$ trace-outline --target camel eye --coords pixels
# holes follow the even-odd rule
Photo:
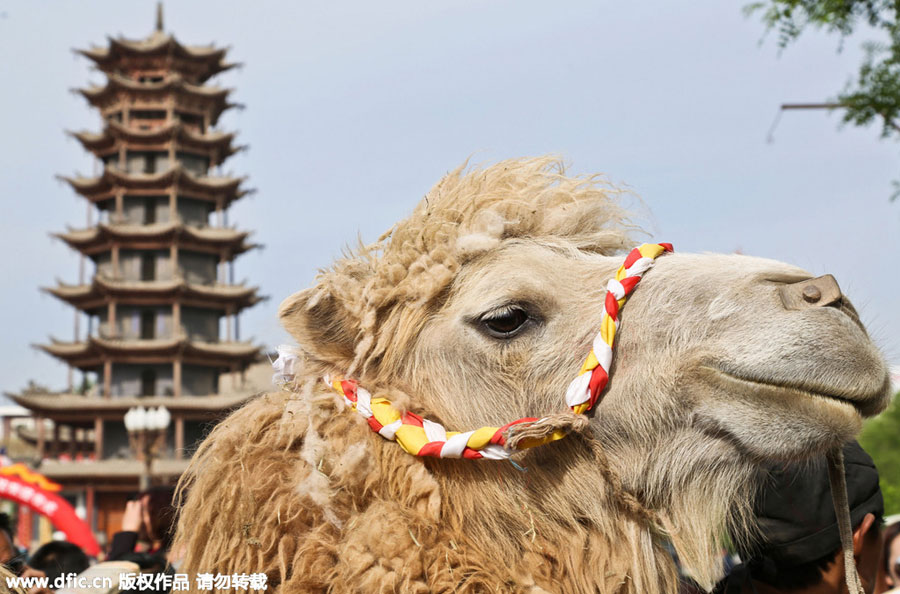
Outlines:
[[[501,309],[490,312],[482,316],[479,321],[486,333],[495,338],[509,339],[515,336],[523,329],[530,318],[527,312],[519,306],[506,306]]]

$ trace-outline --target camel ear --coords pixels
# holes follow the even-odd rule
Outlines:
[[[321,287],[315,287],[295,293],[282,302],[279,308],[279,316],[283,326],[297,341],[302,350],[314,358],[331,364],[340,369],[348,369],[353,359],[360,328],[360,320],[334,294]]]

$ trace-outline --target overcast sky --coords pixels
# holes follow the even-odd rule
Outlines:
[[[219,124],[252,148],[228,161],[223,170],[247,176],[258,193],[235,204],[229,221],[255,231],[254,239],[267,247],[239,258],[235,277],[257,284],[270,299],[241,316],[242,335],[270,348],[289,339],[275,319],[279,301],[312,282],[315,272],[360,235],[369,242],[407,213],[440,176],[472,154],[477,162],[548,153],[561,154],[577,173],[602,172],[639,194],[652,214],[652,238],[673,243],[678,251],[741,252],[788,261],[817,274],[834,273],[891,362],[900,363],[900,273],[900,202],[890,204],[891,180],[900,177],[900,146],[878,140],[878,131],[839,127],[839,116],[819,111],[784,113],[769,144],[766,137],[781,102],[826,100],[843,87],[860,61],[859,39],[848,40],[841,54],[837,38],[811,34],[779,56],[774,38],[765,39],[761,24],[742,15],[742,2],[559,2],[512,0],[385,0],[381,2],[236,2],[191,0],[165,5],[165,28],[187,44],[217,43],[231,47],[229,58],[245,65],[214,80],[235,90],[233,100],[246,104],[246,110],[228,112]],[[0,330],[0,391],[17,391],[31,379],[58,389],[65,385],[66,367],[29,346],[50,336],[71,340],[73,309],[37,289],[56,280],[77,281],[78,256],[47,233],[85,225],[85,201],[53,176],[93,171],[92,159],[64,130],[100,130],[99,116],[68,89],[104,80],[70,49],[105,43],[106,35],[143,38],[154,28],[154,1],[0,0]]]

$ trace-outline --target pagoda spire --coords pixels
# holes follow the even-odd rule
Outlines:
[[[160,33],[164,31],[163,20],[163,4],[160,0],[158,3],[157,1],[156,20],[156,31]]]

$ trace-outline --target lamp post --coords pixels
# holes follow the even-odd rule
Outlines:
[[[124,419],[124,423],[129,436],[129,440],[131,447],[135,452],[137,458],[143,462],[140,478],[139,487],[142,492],[150,487],[153,460],[157,457],[165,442],[165,434],[171,419],[169,411],[163,406],[145,409],[141,406],[127,410]]]

